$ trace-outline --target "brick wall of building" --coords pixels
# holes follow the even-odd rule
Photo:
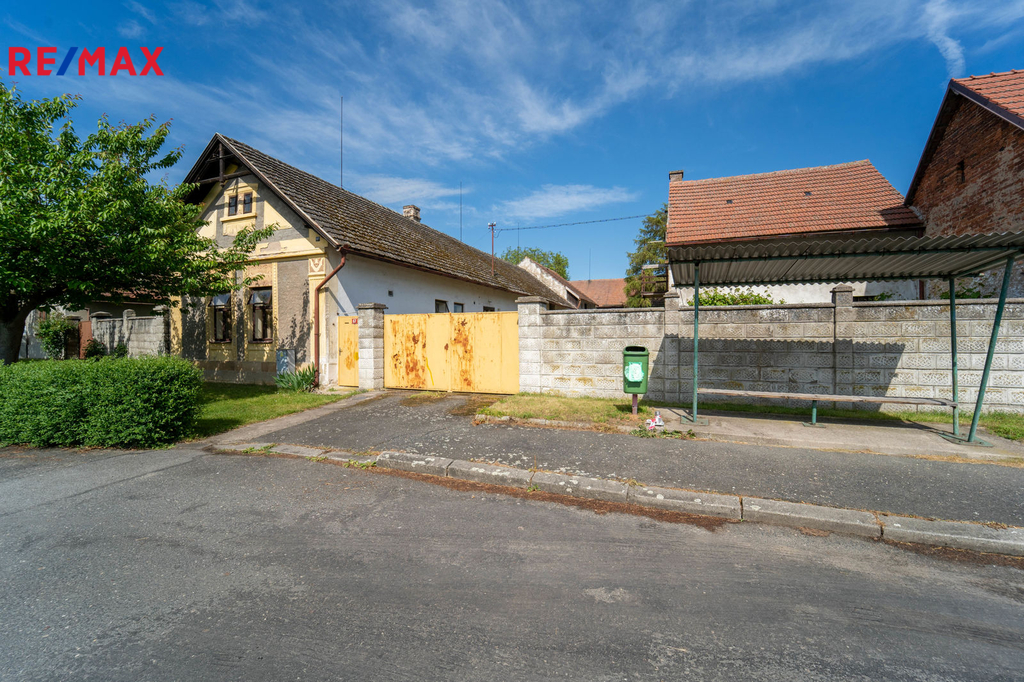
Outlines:
[[[963,97],[956,96],[958,107],[953,114],[944,134],[923,174],[913,198],[913,206],[925,219],[927,236],[980,233],[1024,232],[1024,131]],[[971,284],[987,295],[997,295],[1003,272],[991,271]],[[1011,286],[1011,296],[1024,296],[1024,264],[1018,263]],[[946,289],[944,283],[934,283],[928,290],[933,296]]]

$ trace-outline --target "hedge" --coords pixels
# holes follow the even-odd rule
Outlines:
[[[171,357],[118,358],[105,357],[100,359],[30,362],[0,366],[0,444],[24,443],[39,446],[102,446],[149,447],[171,443],[192,435],[199,410],[202,372],[187,360]]]

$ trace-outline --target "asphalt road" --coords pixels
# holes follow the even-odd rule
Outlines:
[[[536,465],[544,469],[588,476],[631,478],[650,484],[953,520],[995,522],[1024,526],[1024,468],[808,449],[669,439],[641,439],[630,435],[502,425],[472,425],[472,417],[449,414],[464,403],[465,396],[453,396],[431,403],[409,407],[401,404],[410,394],[392,392],[381,398],[341,409],[322,417],[261,436],[260,441],[330,447],[357,451],[390,449],[462,459],[478,459],[526,468]]]
[[[866,540],[807,536],[790,529],[738,524],[712,531],[625,515],[599,515],[571,507],[488,494],[463,493],[397,477],[301,460],[215,455],[179,449],[133,454],[7,450],[0,452],[0,680],[38,680],[636,680],[1019,680],[1024,659],[1024,572],[1008,567],[956,564]]]

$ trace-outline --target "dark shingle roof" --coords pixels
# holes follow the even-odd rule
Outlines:
[[[722,240],[758,239],[793,234],[889,228],[920,228],[921,222],[911,210],[903,206],[903,198],[868,160],[843,164],[749,175],[688,181],[670,181],[667,245]]]
[[[493,278],[491,274],[491,256],[424,224],[414,221],[369,200],[283,162],[239,141],[217,134],[215,139],[220,140],[250,169],[265,177],[275,191],[291,202],[322,233],[337,246],[348,244],[353,252],[524,295],[542,296],[561,306],[569,307],[568,303],[523,269],[495,257]]]

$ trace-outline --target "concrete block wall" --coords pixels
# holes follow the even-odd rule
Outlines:
[[[951,398],[949,307],[945,301],[852,303],[852,290],[844,285],[833,289],[833,303],[759,306],[725,306],[700,309],[700,385],[707,388],[911,397]],[[693,310],[679,305],[678,297],[668,296],[665,308],[576,311],[547,311],[538,299],[520,299],[520,387],[521,391],[609,397],[622,397],[621,353],[626,345],[643,345],[650,350],[649,399],[686,403],[691,395],[693,348]],[[1007,305],[986,399],[986,410],[1024,412],[1024,300],[1012,300]],[[974,404],[996,307],[992,300],[957,302],[961,402]],[[914,406],[894,405],[885,409],[908,410]],[[739,403],[739,398],[720,398]],[[762,399],[747,402],[772,402]]]
[[[378,303],[358,304],[358,385],[360,389],[369,390],[377,390],[384,388],[384,313],[386,305]]]
[[[123,343],[128,347],[128,356],[133,357],[167,354],[170,352],[170,319],[167,315],[140,317],[126,314],[121,318],[92,318],[92,336],[104,345],[110,354],[116,346]]]

